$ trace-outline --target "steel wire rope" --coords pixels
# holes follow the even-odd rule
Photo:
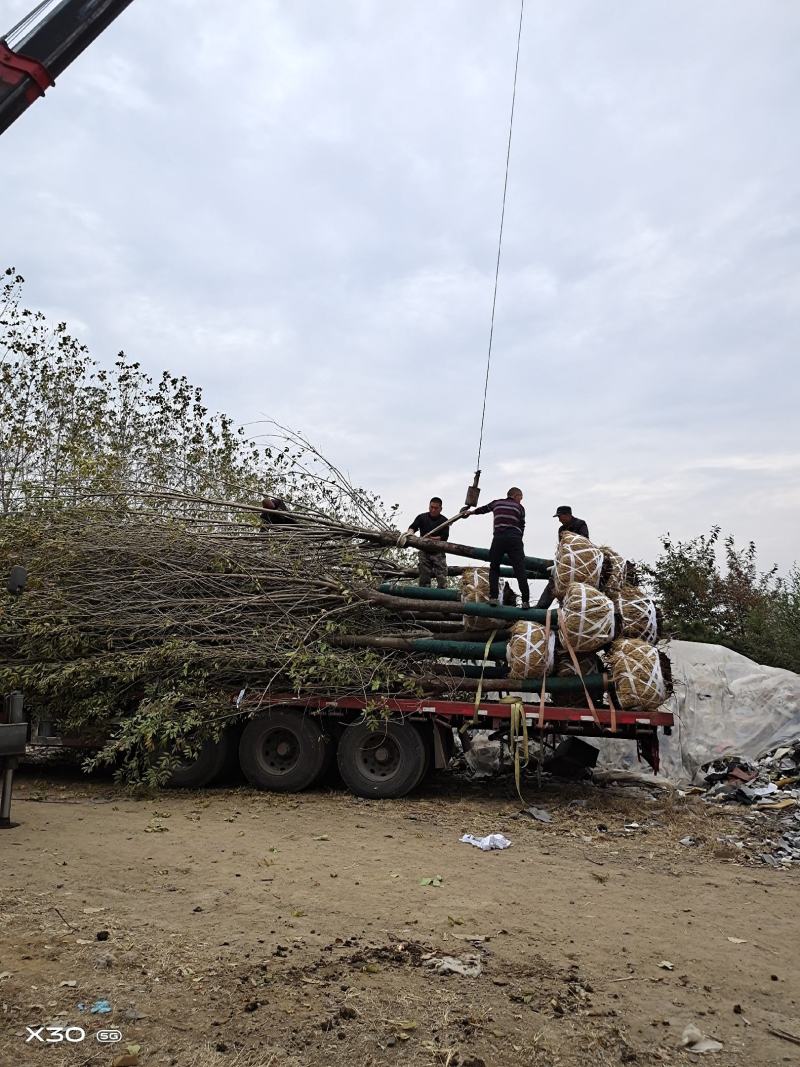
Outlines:
[[[6,33],[5,37],[0,38],[8,43],[9,47],[13,47],[18,46],[29,27],[36,25],[39,15],[43,14],[46,9],[60,6],[61,0],[42,0],[39,4]],[[13,37],[16,41],[16,45],[10,44]]]
[[[499,276],[506,204],[516,94],[519,59],[525,0],[520,0],[520,11],[514,72],[512,97],[508,136],[500,223],[494,283],[487,359],[483,398],[476,471],[480,470],[481,457],[492,350]]]

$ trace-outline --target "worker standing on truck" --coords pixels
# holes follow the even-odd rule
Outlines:
[[[271,497],[267,496],[262,499],[262,510],[260,514],[260,521],[262,533],[266,531],[272,526],[285,525],[294,525],[294,520],[289,512],[285,502],[280,497]]]
[[[571,506],[558,506],[556,512],[553,517],[558,518],[560,523],[560,527],[558,533],[559,539],[564,532],[575,533],[589,539],[589,532],[587,523],[583,520],[574,516],[573,515]]]
[[[428,552],[420,550],[418,554],[418,585],[429,588],[435,576],[438,588],[443,589],[447,587],[447,566],[445,552]],[[423,538],[428,537],[433,530],[450,521],[442,513],[442,500],[437,495],[430,499],[428,512],[418,514],[406,532],[407,536],[416,533]],[[430,540],[447,541],[449,533],[449,525],[430,536]]]
[[[589,532],[587,522],[573,515],[571,506],[558,506],[553,516],[559,519],[560,524],[558,532],[559,540],[565,532],[574,533],[589,539]],[[537,603],[537,608],[548,608],[555,597],[555,585],[552,577],[551,577]]]
[[[513,487],[507,491],[506,498],[494,500],[483,506],[463,512],[464,516],[484,514],[492,512],[494,517],[493,538],[490,549],[489,585],[490,603],[497,604],[499,589],[499,570],[504,557],[508,558],[519,586],[522,599],[522,608],[528,608],[530,595],[526,569],[523,539],[525,523],[525,511],[521,503],[523,492],[517,487]]]

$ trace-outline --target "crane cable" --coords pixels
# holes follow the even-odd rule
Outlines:
[[[480,430],[476,467],[476,472],[480,472],[481,457],[489,377],[491,362],[494,326],[505,213],[515,104],[521,38],[525,0],[521,0],[513,84],[512,99],[508,134],[504,181],[497,253],[488,348]]]
[[[17,46],[23,37],[27,35],[28,29],[33,27],[37,22],[39,16],[48,8],[52,8],[55,4],[55,0],[42,0],[35,7],[14,26],[5,35],[2,39],[7,42],[10,48]],[[12,39],[15,39],[13,46]]]

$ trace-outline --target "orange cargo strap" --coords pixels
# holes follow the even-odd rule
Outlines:
[[[607,672],[603,672],[602,676],[603,680],[603,690],[604,694],[607,698],[610,711],[611,726],[610,727],[612,733],[617,733],[617,727],[616,708],[609,689],[609,677]]]
[[[545,701],[547,673],[547,657],[549,645],[551,621],[551,614],[549,608],[546,612],[545,627],[545,640],[544,644],[545,650],[545,666],[542,681],[539,709],[538,728],[541,733],[544,723]]]
[[[569,654],[577,675],[581,681],[589,708],[597,726],[601,728],[601,724],[578,663],[576,654],[567,635],[562,609],[559,606],[558,613],[559,631],[561,639],[565,646]]]

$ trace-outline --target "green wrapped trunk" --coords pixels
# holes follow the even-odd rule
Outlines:
[[[408,548],[414,548],[424,551],[466,557],[488,563],[490,556],[490,550],[453,542],[409,536],[406,543]],[[550,577],[549,570],[554,560],[530,556],[525,556],[527,574],[529,578],[547,579]],[[357,536],[363,539],[395,548],[399,534],[395,531],[359,530]],[[512,568],[506,568],[505,573],[510,573]]]
[[[421,602],[438,601],[447,614],[455,613],[484,618],[494,618],[506,620],[520,620],[544,624],[548,610],[550,611],[551,625],[554,629],[557,625],[557,613],[556,609],[525,609],[501,605],[460,602],[460,594],[456,591],[447,589],[441,590],[430,587],[424,587],[383,583],[377,591],[383,598],[380,602],[386,604],[389,597],[399,600],[396,610],[430,610],[429,603],[413,605],[413,601]],[[407,606],[402,602],[406,599],[410,602]]]

